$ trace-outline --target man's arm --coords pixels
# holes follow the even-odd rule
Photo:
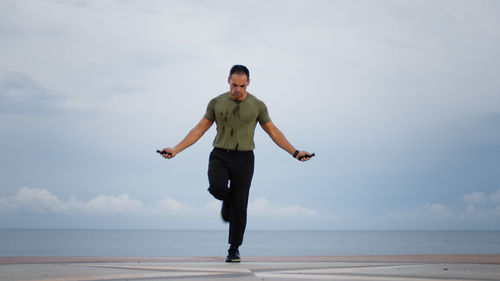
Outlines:
[[[199,140],[204,133],[211,127],[214,121],[211,121],[203,117],[200,121],[186,136],[182,141],[173,148],[168,147],[161,150],[163,157],[170,159],[174,157],[179,153]]]
[[[260,124],[263,129],[271,138],[278,146],[292,155],[294,155],[296,148],[290,143],[289,142],[281,131],[274,125],[272,121],[262,124]],[[298,159],[302,156],[301,161],[306,161],[312,158],[310,157],[306,157],[311,154],[306,151],[299,151],[299,153],[294,157]]]

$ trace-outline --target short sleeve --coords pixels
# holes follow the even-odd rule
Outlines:
[[[260,101],[259,106],[259,114],[257,119],[260,124],[264,124],[270,121],[271,121],[271,119],[269,115],[268,110],[264,102]]]
[[[215,111],[214,107],[215,107],[216,100],[215,98],[211,100],[207,106],[206,112],[204,116],[204,118],[208,119],[210,121],[215,121]]]

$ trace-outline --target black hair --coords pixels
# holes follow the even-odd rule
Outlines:
[[[229,76],[231,76],[236,73],[237,74],[245,74],[247,77],[248,80],[250,78],[249,71],[247,67],[243,65],[233,65],[233,67],[231,68]]]

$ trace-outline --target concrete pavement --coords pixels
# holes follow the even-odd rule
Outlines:
[[[39,281],[85,280],[89,281],[112,280],[238,280],[246,281],[267,280],[283,281],[290,280],[361,280],[365,281],[378,280],[463,280],[500,280],[500,255],[407,255],[403,256],[353,256],[297,257],[243,257],[243,262],[239,264],[225,264],[222,257],[151,258],[130,257],[124,258],[82,257],[0,257],[0,281]]]

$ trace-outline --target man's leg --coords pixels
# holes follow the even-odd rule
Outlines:
[[[231,191],[229,197],[231,204],[230,222],[229,231],[229,237],[228,241],[234,251],[242,244],[247,220],[247,211],[249,191],[253,175],[254,167],[254,155],[252,151],[248,151],[240,154],[233,159],[231,170],[232,174],[230,186]]]
[[[215,149],[210,155],[208,174],[210,186],[208,190],[214,197],[220,200],[224,200],[223,207],[229,207],[230,211],[228,218],[230,223],[229,228],[229,236],[228,241],[231,246],[228,252],[228,257],[225,261],[234,262],[240,262],[238,247],[242,244],[247,218],[247,213],[248,197],[254,169],[254,156],[253,151],[245,152],[232,152]],[[230,179],[230,187],[228,188],[228,183]]]
[[[229,190],[228,186],[229,176],[229,168],[227,164],[227,155],[223,152],[217,150],[213,150],[210,155],[209,159],[208,176],[209,182],[209,186],[208,190],[216,199],[223,200],[227,199],[229,196]]]

